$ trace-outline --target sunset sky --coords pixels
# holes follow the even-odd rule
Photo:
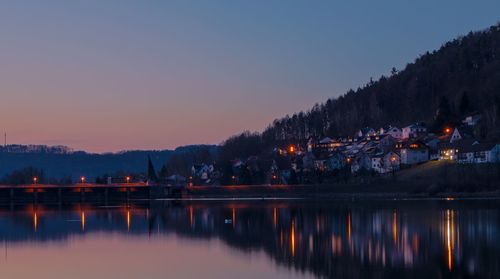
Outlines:
[[[399,69],[426,51],[439,48],[443,43],[469,31],[486,28],[500,20],[500,1],[423,0],[419,1],[272,1],[268,0],[242,1],[229,0],[181,1],[90,0],[74,1],[12,1],[0,2],[0,130],[8,133],[8,143],[30,144],[67,145],[73,148],[97,152],[131,149],[165,149],[187,144],[206,143],[219,143],[229,136],[244,130],[261,131],[275,118],[310,108],[313,104],[344,93],[384,74],[388,74],[393,66]]]

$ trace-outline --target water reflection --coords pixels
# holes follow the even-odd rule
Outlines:
[[[129,234],[148,239],[155,235],[162,236],[176,235],[188,240],[209,242],[219,240],[232,249],[244,253],[264,251],[272,264],[296,271],[305,276],[308,272],[318,277],[402,277],[425,273],[432,277],[454,276],[463,277],[499,277],[497,262],[500,257],[500,215],[498,201],[446,201],[362,202],[331,202],[322,204],[302,202],[235,202],[230,204],[220,203],[178,203],[164,202],[147,205],[104,207],[82,205],[75,208],[61,209],[44,206],[10,209],[0,209],[0,239],[11,249],[16,249],[8,243],[65,243],[71,240],[72,235],[85,234],[87,240],[96,233],[113,234]],[[231,270],[231,266],[221,267]],[[206,259],[209,265],[212,259]]]

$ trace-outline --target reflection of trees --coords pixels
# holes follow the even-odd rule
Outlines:
[[[476,206],[450,208],[448,204],[428,203],[432,206],[413,206],[409,205],[357,203],[331,205],[295,204],[291,203],[255,204],[192,204],[185,205],[120,208],[81,208],[59,211],[42,210],[8,211],[0,212],[0,241],[32,241],[63,240],[70,235],[101,231],[127,233],[139,235],[176,234],[185,237],[206,239],[219,238],[231,247],[247,252],[263,250],[279,264],[300,270],[312,272],[319,276],[332,277],[392,277],[413,276],[422,272],[436,276],[450,274],[460,276],[470,275],[488,277],[497,276],[496,261],[500,255],[500,245],[498,237],[500,217],[497,209],[489,209],[488,203]],[[34,215],[36,211],[36,228],[34,232]],[[85,222],[78,222],[81,217],[85,215]],[[65,222],[73,219],[77,222]]]

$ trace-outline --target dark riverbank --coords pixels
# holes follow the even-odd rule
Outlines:
[[[408,192],[403,189],[397,190],[392,187],[387,187],[376,185],[361,187],[353,187],[346,185],[295,185],[291,186],[285,185],[264,185],[260,186],[248,186],[192,187],[187,189],[183,198],[190,199],[247,199],[254,198],[258,199],[287,198],[291,199],[295,198],[306,199],[379,199],[414,198],[500,198],[500,191],[461,192],[448,192],[430,193]]]
[[[196,186],[187,188],[183,197],[188,198],[310,198],[314,199],[377,198],[443,198],[454,197],[458,198],[471,197],[500,197],[500,166],[496,164],[472,165],[464,165],[442,162],[430,162],[397,173],[384,176],[368,176],[353,177],[346,180],[339,180],[317,185],[267,185],[237,186]]]

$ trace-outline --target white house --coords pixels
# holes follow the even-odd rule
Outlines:
[[[378,173],[385,174],[383,173],[388,173],[399,170],[400,166],[400,156],[397,154],[393,152],[388,152],[388,153],[375,156],[374,155],[371,159],[371,169]]]
[[[414,142],[409,142],[404,145],[400,150],[401,164],[410,165],[421,163],[425,162],[429,160],[429,148],[423,143],[419,141],[412,141]]]
[[[389,135],[393,137],[391,138],[398,139],[402,139],[403,136],[402,131],[400,128],[390,126],[386,128],[381,128],[381,134],[385,135]]]
[[[462,122],[463,123],[466,125],[471,126],[475,126],[480,121],[482,117],[481,114],[473,114],[475,115],[470,115],[465,118]]]
[[[473,137],[473,133],[471,129],[467,127],[459,127],[455,128],[452,134],[450,139],[450,143],[451,143],[464,139],[471,138]]]
[[[357,137],[360,138],[368,138],[376,136],[377,134],[375,130],[371,128],[367,127],[360,129],[357,133]]]
[[[439,160],[447,160],[456,161],[458,158],[458,154],[459,150],[463,150],[463,149],[473,145],[479,143],[478,141],[474,139],[468,138],[469,139],[464,139],[456,140],[452,142],[443,142],[439,144]]]
[[[458,152],[457,161],[460,163],[500,163],[500,144],[494,143],[477,143],[477,142],[471,145],[466,145],[457,147]]]
[[[414,124],[413,124],[403,128],[402,131],[402,138],[405,139],[416,137],[420,135],[424,134],[427,132],[427,128],[425,127],[423,123],[416,123]]]

